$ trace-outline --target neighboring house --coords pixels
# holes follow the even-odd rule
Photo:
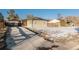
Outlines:
[[[21,26],[21,21],[19,20],[12,20],[10,21],[11,20],[5,22],[6,27],[7,26]]]
[[[27,19],[27,27],[36,28],[42,28],[47,27],[47,22],[48,20],[41,18],[37,17],[33,17],[29,19]]]
[[[49,27],[60,27],[60,20],[55,19],[48,21],[47,27],[48,26]]]

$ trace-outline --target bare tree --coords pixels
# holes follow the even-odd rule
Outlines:
[[[61,20],[65,17],[63,15],[59,13],[58,15],[57,13],[57,19],[60,20]]]

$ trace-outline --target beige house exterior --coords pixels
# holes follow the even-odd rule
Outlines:
[[[37,17],[33,17],[32,19],[27,19],[27,27],[36,28],[42,28],[47,27],[47,20]]]
[[[47,27],[48,26],[49,27],[60,27],[60,20],[55,19],[48,21]]]
[[[33,24],[32,23],[33,20],[31,19],[28,20],[27,18],[27,27],[32,27]]]

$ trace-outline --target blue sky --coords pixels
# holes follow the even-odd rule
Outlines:
[[[79,16],[79,9],[15,9],[16,14],[18,14],[21,19],[25,19],[29,13],[30,14],[31,14],[35,16],[41,17],[47,19],[56,19],[57,18],[57,14],[61,14],[65,16]],[[1,11],[5,18],[9,15],[7,13],[8,9],[2,9],[1,8],[0,13]]]

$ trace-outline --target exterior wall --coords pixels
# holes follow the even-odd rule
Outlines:
[[[32,27],[32,20],[27,20],[27,27]]]
[[[47,26],[50,27],[60,27],[60,22],[56,22],[58,23],[48,23]]]
[[[41,20],[34,20],[33,25],[35,27],[44,28],[42,27],[47,27],[47,21]]]
[[[38,27],[40,28],[45,27],[47,27],[47,21],[41,20],[27,20],[27,27],[39,28]]]

